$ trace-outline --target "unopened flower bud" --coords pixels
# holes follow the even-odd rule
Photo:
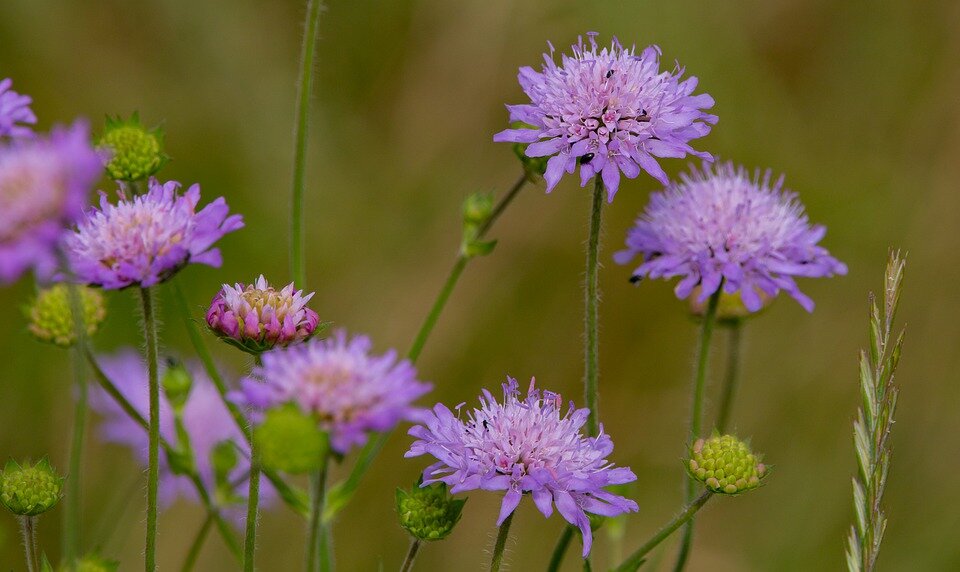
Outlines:
[[[744,304],[739,290],[733,293],[721,292],[716,311],[716,318],[718,322],[728,324],[757,314],[762,311],[774,300],[761,291],[756,292],[763,306],[755,312],[749,311]],[[710,299],[700,302],[701,289],[698,285],[691,294],[688,300],[691,315],[697,318],[703,318]]]
[[[276,347],[304,341],[321,331],[330,324],[320,322],[319,315],[306,305],[315,293],[304,294],[303,290],[295,290],[293,282],[278,291],[261,275],[252,285],[238,283],[232,286],[225,284],[213,299],[206,315],[207,324],[213,332],[224,341],[248,353],[258,354]]]
[[[69,285],[60,283],[41,291],[26,310],[29,321],[29,330],[38,340],[64,347],[71,347],[76,341],[76,332],[74,320],[71,310],[71,288],[75,288],[79,304],[83,314],[83,322],[88,336],[95,334],[106,315],[104,297],[99,290],[80,285]]]
[[[168,358],[167,363],[167,367],[162,377],[161,382],[166,397],[174,409],[181,409],[185,404],[191,390],[193,382],[191,375],[181,362],[173,358]]]
[[[311,416],[304,413],[295,405],[289,404],[267,411],[262,422],[256,427],[254,433],[255,444],[260,455],[261,462],[264,466],[293,474],[303,474],[319,469],[329,449],[327,434],[320,430],[316,420]]]
[[[493,194],[489,193],[477,192],[468,196],[463,205],[463,219],[465,225],[480,225],[486,222],[492,213],[494,208]]]
[[[163,150],[163,134],[159,128],[148,130],[140,122],[137,112],[128,120],[108,117],[105,131],[99,142],[99,146],[110,152],[110,159],[106,166],[107,175],[113,179],[123,181],[135,181],[142,180],[156,173],[168,159]]]
[[[712,492],[722,494],[738,494],[758,487],[769,472],[758,456],[753,454],[747,444],[733,436],[715,434],[708,439],[698,439],[691,446],[687,469],[691,477],[701,482]]]
[[[435,483],[424,487],[418,484],[409,491],[398,488],[396,492],[396,504],[401,526],[416,539],[430,541],[440,540],[449,535],[460,518],[466,499],[456,499],[447,492],[447,486],[443,483]]]
[[[64,478],[57,475],[47,460],[44,459],[31,466],[28,462],[22,466],[14,461],[8,461],[2,473],[2,484],[0,484],[0,502],[14,514],[22,516],[35,516],[43,513],[53,508],[61,498]]]

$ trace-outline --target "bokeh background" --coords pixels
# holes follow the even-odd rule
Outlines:
[[[745,164],[786,173],[788,186],[800,193],[812,219],[830,227],[824,244],[850,267],[849,276],[801,284],[819,305],[812,315],[785,297],[747,326],[742,390],[733,423],[777,467],[766,487],[750,496],[714,501],[701,515],[690,570],[839,570],[852,513],[850,480],[855,468],[850,426],[858,403],[856,357],[867,336],[867,292],[879,287],[888,246],[910,251],[901,318],[909,328],[899,379],[902,389],[886,505],[891,519],[879,566],[884,570],[953,570],[960,569],[958,469],[960,333],[957,299],[960,197],[960,67],[960,4],[941,0],[672,2],[431,0],[331,0],[322,24],[308,171],[308,275],[321,317],[374,337],[378,350],[407,348],[446,274],[458,247],[459,204],[470,191],[504,191],[520,170],[509,146],[490,141],[508,118],[502,104],[523,101],[515,76],[519,65],[537,65],[549,39],[562,50],[586,30],[663,48],[665,66],[678,59],[716,99],[720,124],[698,146]],[[261,272],[277,282],[288,279],[286,222],[291,177],[293,102],[304,3],[298,0],[3,0],[0,4],[0,73],[33,98],[43,127],[84,115],[101,128],[103,115],[140,112],[146,122],[164,124],[171,161],[163,176],[202,184],[208,198],[222,194],[248,220],[246,229],[222,241],[226,264],[219,270],[194,266],[180,275],[198,312],[222,282],[248,281]],[[494,255],[471,263],[418,366],[437,386],[429,401],[473,402],[481,387],[497,387],[508,372],[581,399],[581,283],[589,194],[568,179],[549,197],[539,188],[527,188],[490,233],[500,241]],[[696,328],[666,282],[630,286],[627,271],[609,259],[657,183],[644,176],[624,183],[606,218],[603,274],[601,416],[616,445],[613,460],[632,467],[640,478],[631,493],[642,509],[628,520],[623,551],[635,548],[681,507],[680,476]],[[50,456],[59,467],[66,467],[72,399],[68,355],[30,339],[20,309],[33,288],[26,280],[0,291],[2,378],[0,457]],[[400,432],[392,439],[350,508],[335,525],[340,570],[395,569],[408,544],[393,515],[393,488],[412,483],[426,461],[401,457],[410,439]],[[122,571],[141,567],[143,474],[126,449],[91,441],[84,466],[85,545],[122,560]],[[474,493],[453,536],[422,551],[418,570],[480,570],[487,562],[499,500],[494,494]],[[524,503],[514,524],[508,557],[513,570],[541,569],[563,524]],[[264,514],[259,559],[263,570],[299,570],[304,524],[291,512],[278,506]],[[160,517],[161,565],[178,568],[203,517],[199,507],[180,502]],[[96,342],[103,351],[140,343],[133,296],[124,291],[109,295],[110,316]],[[22,568],[15,519],[0,517],[0,569]],[[164,351],[190,358],[184,329],[165,303]],[[236,570],[218,537],[210,537],[198,570]],[[57,557],[60,508],[41,523],[43,548]],[[235,379],[250,364],[226,346],[214,348]],[[602,538],[595,547],[599,569],[618,548]],[[665,569],[675,552],[672,540],[654,561],[650,569]],[[677,160],[663,162],[670,174],[686,167]],[[713,365],[722,367],[722,334]]]

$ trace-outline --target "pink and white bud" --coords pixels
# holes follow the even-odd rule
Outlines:
[[[262,274],[251,286],[239,283],[232,286],[225,284],[213,299],[206,315],[207,323],[211,330],[225,341],[251,353],[260,353],[278,346],[285,346],[306,340],[316,333],[320,322],[318,314],[306,305],[315,293],[304,294],[302,290],[295,290],[293,282],[278,291],[267,283]]]

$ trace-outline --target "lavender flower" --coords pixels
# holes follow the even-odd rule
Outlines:
[[[79,121],[69,128],[55,128],[49,135],[0,145],[0,282],[12,282],[32,268],[41,279],[49,277],[57,266],[56,249],[64,228],[80,216],[92,186],[100,176],[102,167],[99,156],[89,143],[89,129],[86,123]],[[6,96],[0,89],[0,110]]]
[[[238,283],[233,286],[225,284],[214,297],[206,316],[209,327],[222,339],[248,352],[259,353],[278,345],[283,346],[309,339],[320,325],[318,313],[305,306],[315,293],[303,294],[303,290],[295,290],[292,282],[278,292],[261,275],[251,286]]]
[[[173,181],[162,183],[150,178],[148,193],[128,198],[121,189],[117,205],[110,204],[105,193],[101,193],[100,208],[92,210],[67,239],[67,247],[74,272],[81,281],[109,289],[118,289],[133,285],[148,287],[167,279],[188,263],[197,263],[219,267],[222,261],[219,249],[212,247],[225,234],[244,227],[241,215],[228,215],[228,207],[222,196],[196,213],[200,197],[199,185],[193,184],[183,196],[178,193],[180,183]]]
[[[394,350],[379,356],[370,355],[371,341],[366,335],[349,338],[342,329],[326,340],[315,340],[262,354],[263,365],[254,369],[252,376],[242,381],[242,391],[237,400],[254,408],[263,409],[294,402],[304,411],[315,416],[323,430],[329,432],[332,448],[344,455],[354,446],[365,444],[368,432],[379,432],[391,429],[401,420],[414,420],[421,411],[410,404],[431,389],[432,385],[417,380],[415,367],[407,360],[398,362]]]
[[[480,399],[481,407],[468,412],[465,421],[458,418],[462,403],[456,407],[456,417],[444,404],[437,404],[426,424],[412,427],[408,433],[417,438],[405,456],[412,457],[428,454],[439,460],[423,471],[423,485],[441,481],[451,487],[451,493],[477,489],[505,491],[498,520],[498,526],[514,511],[525,493],[530,493],[537,508],[547,517],[551,516],[554,503],[563,518],[580,529],[583,537],[583,557],[589,554],[592,542],[590,523],[586,512],[608,516],[639,510],[635,502],[604,490],[605,486],[632,482],[637,478],[629,468],[616,468],[605,458],[614,450],[610,437],[602,432],[598,437],[586,437],[580,431],[589,416],[589,409],[574,409],[572,401],[566,414],[561,415],[562,402],[559,394],[536,389],[532,379],[526,398],[521,401],[517,380],[510,378],[503,386],[504,400],[499,404],[486,389]]]
[[[10,89],[12,85],[12,80],[7,78],[0,81],[0,138],[8,137],[13,138],[31,138],[34,133],[31,127],[25,126],[35,124],[37,119],[30,107],[32,100],[29,96],[22,95]]]
[[[824,226],[810,225],[796,194],[783,190],[783,176],[772,183],[770,171],[750,177],[744,168],[729,162],[713,167],[706,166],[681,176],[681,182],[672,184],[662,192],[653,194],[646,209],[629,232],[626,241],[627,249],[614,254],[618,264],[626,264],[639,255],[643,262],[634,272],[634,277],[667,278],[682,276],[674,291],[679,298],[686,298],[700,285],[699,302],[706,300],[723,284],[723,291],[728,294],[739,292],[745,307],[753,313],[763,306],[762,296],[775,297],[780,290],[786,291],[808,311],[812,311],[815,303],[800,291],[792,277],[824,277],[846,273],[846,266],[817,244],[827,232]]]
[[[626,50],[615,37],[610,48],[599,49],[595,39],[596,33],[587,33],[589,46],[584,45],[582,36],[572,48],[573,56],[562,55],[559,67],[554,61],[552,44],[540,73],[527,66],[519,69],[519,83],[530,100],[529,104],[507,105],[511,121],[526,123],[530,128],[507,129],[494,136],[494,141],[529,143],[525,154],[530,157],[550,157],[544,174],[548,193],[555,187],[564,172],[573,174],[579,162],[582,187],[599,172],[611,202],[618,189],[621,172],[629,178],[636,178],[642,169],[666,185],[669,179],[657,162],[656,157],[683,158],[689,153],[710,160],[710,154],[695,151],[688,142],[708,134],[717,117],[700,110],[712,107],[715,101],[707,94],[691,95],[699,82],[692,76],[681,82],[684,69],[676,66],[672,72],[660,70],[660,49],[656,46],[647,47],[638,57],[633,46]]]
[[[189,370],[194,383],[182,412],[183,424],[190,439],[196,470],[210,491],[215,489],[215,479],[211,456],[218,443],[231,439],[242,451],[249,451],[246,442],[222,401],[215,387],[200,367],[190,366]],[[99,431],[104,440],[130,447],[143,467],[147,465],[148,436],[146,431],[128,416],[106,392],[99,388],[93,388],[90,398],[91,407],[102,416]],[[112,355],[100,357],[99,363],[107,377],[112,380],[122,394],[142,416],[147,417],[149,404],[147,367],[139,353],[131,348],[126,348]],[[195,489],[188,476],[174,474],[168,465],[166,455],[160,455],[159,499],[163,506],[170,506],[178,497],[200,502]],[[162,392],[159,419],[161,436],[172,444],[178,442],[171,405]],[[247,488],[243,476],[250,470],[246,455],[240,455],[237,466],[230,472],[229,481],[239,483],[231,492],[239,497],[245,497]],[[268,500],[274,495],[272,488],[264,491]],[[233,517],[238,518],[243,514],[240,506]]]

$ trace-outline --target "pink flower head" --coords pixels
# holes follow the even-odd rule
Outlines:
[[[480,407],[468,412],[465,419],[461,419],[459,405],[455,416],[444,404],[437,404],[425,424],[412,427],[408,433],[416,438],[405,457],[431,455],[438,460],[423,471],[423,485],[441,481],[450,486],[452,493],[476,489],[505,491],[498,520],[498,527],[514,510],[527,492],[544,516],[549,517],[555,505],[563,518],[580,529],[583,537],[583,557],[588,555],[593,544],[588,512],[609,517],[638,510],[636,502],[603,490],[607,486],[635,481],[637,476],[628,468],[616,467],[605,458],[613,451],[612,441],[602,430],[598,437],[587,437],[580,432],[589,415],[589,409],[574,409],[572,402],[565,415],[561,412],[562,402],[559,393],[537,390],[532,379],[526,398],[521,400],[517,380],[509,378],[503,386],[504,400],[500,403],[485,389],[480,399]]]
[[[200,200],[200,187],[194,183],[182,196],[179,192],[180,183],[173,181],[162,183],[150,178],[147,194],[130,197],[118,190],[119,200],[116,205],[108,203],[106,193],[101,193],[100,208],[91,210],[67,239],[67,247],[73,271],[80,281],[108,289],[118,289],[133,285],[148,287],[168,279],[189,262],[219,267],[222,261],[219,249],[212,246],[224,235],[244,227],[241,215],[230,215],[224,198],[218,198],[198,212],[196,208]]]
[[[320,323],[318,314],[306,305],[315,293],[304,294],[302,290],[295,290],[292,282],[278,292],[269,284],[262,274],[251,286],[238,283],[233,286],[225,284],[214,297],[206,316],[209,327],[223,340],[251,353],[260,353],[276,346],[284,346],[309,339],[316,331]]]
[[[528,143],[525,154],[530,157],[550,157],[544,176],[550,193],[565,172],[571,174],[579,167],[582,186],[597,175],[601,176],[611,202],[618,189],[621,172],[629,178],[636,178],[642,169],[665,185],[669,180],[656,158],[683,158],[689,153],[708,160],[711,154],[694,150],[688,142],[707,135],[718,118],[701,110],[713,107],[714,99],[708,94],[692,95],[699,81],[693,76],[681,81],[684,69],[678,66],[671,71],[660,71],[660,48],[652,45],[637,55],[634,46],[626,50],[615,37],[609,48],[599,48],[595,40],[596,33],[587,33],[589,46],[580,38],[572,48],[572,56],[563,54],[559,65],[555,62],[552,44],[540,73],[529,67],[520,68],[518,80],[531,103],[507,106],[511,121],[528,124],[524,128],[504,130],[494,136],[494,141]]]
[[[101,158],[91,145],[88,124],[79,121],[70,127],[55,128],[49,135],[0,144],[0,283],[15,281],[27,270],[33,269],[41,279],[51,277],[57,265],[57,249],[65,228],[79,218],[93,186],[102,173]],[[4,96],[0,93],[0,109]]]

